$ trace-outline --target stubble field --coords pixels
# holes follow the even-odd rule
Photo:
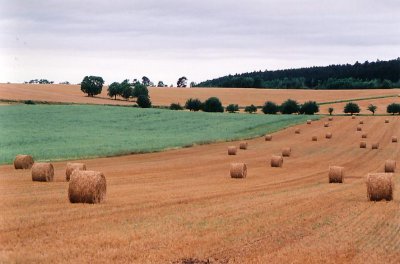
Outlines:
[[[359,117],[354,120],[347,117],[335,117],[329,128],[322,126],[326,119],[298,126],[302,134],[294,134],[294,126],[273,134],[273,141],[267,142],[261,137],[249,141],[249,150],[240,150],[236,156],[227,156],[227,147],[238,142],[219,143],[157,153],[85,160],[88,169],[103,171],[107,178],[107,196],[104,203],[96,205],[70,204],[67,198],[67,183],[65,179],[65,162],[55,162],[55,182],[47,183],[32,182],[29,170],[16,172],[11,165],[0,166],[0,208],[1,212],[0,239],[0,262],[21,263],[94,263],[209,263],[300,263],[400,263],[400,189],[395,190],[393,202],[369,202],[366,196],[365,175],[370,172],[382,172],[385,160],[394,159],[400,163],[400,146],[390,141],[392,135],[400,136],[400,118],[389,116],[390,124],[384,124],[384,117]],[[345,184],[328,184],[328,165],[337,165],[346,167]],[[247,162],[248,174],[246,179],[230,179],[229,164],[236,161]],[[292,147],[292,156],[284,159],[283,168],[270,168],[269,163],[272,154],[278,154],[286,146]],[[368,133],[368,149],[359,149],[360,133],[355,131],[360,119],[364,120],[363,131]],[[370,150],[372,142],[380,142],[379,150]],[[334,134],[329,141],[323,137],[328,130]],[[313,134],[318,136],[317,142],[310,141]],[[398,172],[394,183],[400,185]]]

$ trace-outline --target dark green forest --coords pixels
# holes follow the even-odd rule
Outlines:
[[[317,66],[304,68],[267,71],[269,70],[251,72],[226,76],[202,82],[196,85],[198,87],[224,87],[247,88],[263,88],[298,89],[374,89],[379,88],[386,89],[400,87],[400,58],[392,60],[384,61],[369,62],[350,64],[322,66]]]

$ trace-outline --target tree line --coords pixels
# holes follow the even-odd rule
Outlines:
[[[154,86],[161,87],[167,87],[169,86],[162,81],[159,81],[156,86],[147,76],[143,76],[142,79],[141,83],[147,87],[156,87]],[[54,81],[49,81],[46,79],[33,79],[29,81],[24,81],[24,84],[54,84]],[[177,80],[176,86],[184,88],[187,87],[187,77],[183,76]],[[70,82],[66,81],[62,81],[64,82],[59,82],[59,84],[70,85]],[[189,87],[193,87],[196,86],[196,82],[191,82]],[[132,83],[139,83],[141,82],[137,79],[133,79]],[[173,87],[173,84],[171,84],[170,87]],[[81,86],[81,83],[77,84]],[[94,76],[92,77],[97,77],[95,76]]]
[[[268,101],[261,107],[261,111],[265,114],[276,114],[279,112],[283,114],[293,114],[297,113],[302,114],[311,115],[319,112],[319,107],[316,101],[310,101],[300,104],[296,101],[291,99],[289,99],[280,105],[273,102]],[[219,98],[215,97],[211,97],[203,102],[197,98],[189,98],[186,102],[184,106],[182,106],[178,103],[172,103],[168,109],[175,110],[181,110],[185,109],[196,112],[201,110],[205,112],[223,112],[225,111],[231,113],[239,112],[239,108],[238,104],[230,104],[224,108]],[[244,111],[248,113],[254,113],[258,110],[257,106],[252,104],[245,107]]]
[[[259,107],[252,104],[244,108],[244,111],[248,113],[253,113],[257,112],[258,108],[261,108],[261,112],[265,114],[298,114],[313,115],[319,112],[319,104],[315,101],[307,101],[300,105],[296,100],[288,99],[280,105],[271,101],[266,101],[263,106]],[[186,109],[195,112],[199,111],[210,112],[223,112],[234,113],[239,112],[239,108],[238,104],[230,104],[224,108],[218,97],[211,97],[203,102],[199,99],[195,98],[189,98],[183,106],[178,103],[172,103],[169,108],[172,110],[182,110]],[[353,102],[349,102],[343,107],[343,112],[347,114],[355,114],[360,112],[361,110],[358,104]],[[387,113],[400,115],[400,103],[392,103],[387,106]],[[367,108],[372,114],[376,114],[377,106],[370,104]],[[331,116],[335,110],[335,109],[331,107],[327,109]]]
[[[255,88],[308,89],[360,89],[389,88],[400,87],[400,58],[392,60],[384,61],[369,62],[350,64],[322,66],[317,66],[305,68],[279,70],[273,71],[258,71],[240,74],[230,75],[202,82],[196,85],[199,87],[221,87],[244,88]]]
[[[55,81],[50,81],[46,79],[33,79],[29,81],[25,81],[24,83],[27,84],[53,84],[54,82]]]

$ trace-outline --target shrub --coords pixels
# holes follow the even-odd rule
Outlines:
[[[374,115],[377,109],[377,106],[376,106],[372,104],[371,104],[367,107],[367,111],[368,110]]]
[[[289,114],[298,113],[300,109],[299,105],[296,100],[288,99],[280,106],[280,110],[282,114]]]
[[[35,102],[31,100],[26,100],[25,99],[24,104],[33,105],[35,104]]]
[[[329,106],[328,111],[331,116],[334,111],[334,108],[330,107]]]
[[[397,113],[400,114],[400,104],[396,103],[392,103],[388,105],[387,108],[387,113],[389,113],[393,114],[393,115]]]
[[[348,113],[352,114],[361,112],[360,111],[360,109],[358,105],[358,104],[351,102],[350,102],[346,104],[344,108],[344,113]]]
[[[196,99],[191,98],[187,100],[185,104],[185,108],[191,111],[198,111],[202,109],[202,103],[199,99],[195,98]]]
[[[238,111],[239,111],[239,107],[238,104],[230,104],[226,107],[226,111],[230,113],[234,113]]]
[[[266,102],[265,102],[262,108],[262,112],[265,114],[275,114],[277,113],[279,109],[278,105],[273,102],[269,101],[268,101]]]
[[[220,100],[216,97],[209,97],[204,103],[203,107],[203,111],[208,112],[224,112],[224,109]]]
[[[137,99],[137,103],[139,107],[144,108],[151,108],[151,101],[149,97],[144,95],[140,95]]]
[[[253,105],[247,106],[245,108],[245,112],[249,113],[253,113],[257,112],[257,107],[252,104]]]
[[[171,103],[170,107],[168,108],[171,110],[183,110],[184,108],[178,103]]]
[[[314,101],[306,101],[300,108],[300,112],[301,114],[312,115],[318,112],[319,112],[319,108],[318,104]]]

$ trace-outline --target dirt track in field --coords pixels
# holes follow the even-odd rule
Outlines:
[[[224,106],[233,103],[243,106],[252,105],[263,105],[265,101],[269,100],[277,103],[281,103],[289,98],[294,99],[301,103],[310,100],[316,100],[318,103],[349,99],[400,94],[400,89],[352,90],[334,90],[330,91],[312,90],[282,89],[254,89],[232,88],[164,88],[150,87],[149,89],[152,102],[156,105],[168,106],[172,103],[180,102],[183,106],[188,98],[197,98],[205,100],[213,95],[221,99]],[[111,100],[107,95],[107,86],[103,87],[102,94],[94,98],[87,97],[81,91],[79,85],[40,85],[18,84],[0,84],[0,99],[23,100],[48,101],[51,102],[101,104],[126,105],[131,105],[134,103],[123,99]],[[361,113],[369,114],[366,108],[370,103],[378,105],[378,114],[386,113],[386,105],[392,102],[400,102],[400,97],[375,99],[357,102],[361,107]],[[327,109],[331,106],[335,108],[337,114],[341,114],[343,110],[344,104],[321,105],[321,113],[327,113]]]
[[[55,182],[48,183],[31,182],[30,171],[16,171],[10,166],[0,166],[0,262],[91,263],[169,263],[186,259],[210,260],[219,263],[400,263],[400,187],[395,190],[395,199],[391,202],[367,202],[364,178],[368,172],[382,172],[385,159],[394,159],[400,164],[400,145],[390,141],[392,135],[400,136],[400,117],[389,117],[390,123],[384,124],[384,117],[358,117],[354,120],[347,117],[335,117],[328,128],[323,127],[324,119],[309,125],[300,125],[301,134],[295,135],[292,127],[274,134],[271,143],[261,138],[249,140],[249,150],[240,150],[236,156],[227,156],[227,147],[238,142],[220,143],[158,153],[88,160],[84,161],[89,169],[103,171],[107,177],[108,189],[105,203],[96,205],[70,204],[67,199],[67,184],[65,180],[65,162],[55,162]],[[328,184],[328,165],[337,165],[346,167],[345,184]],[[236,161],[248,163],[247,179],[230,179],[229,164]],[[277,154],[286,146],[292,147],[292,156],[284,159],[283,168],[270,168],[269,163],[272,154]],[[364,120],[363,131],[368,133],[368,149],[358,148],[361,135],[356,129],[360,119]],[[380,142],[379,150],[371,150],[371,142]],[[334,134],[329,141],[323,137],[328,130]],[[318,135],[318,142],[311,142],[311,135]],[[395,182],[399,186],[399,174],[397,170]]]

